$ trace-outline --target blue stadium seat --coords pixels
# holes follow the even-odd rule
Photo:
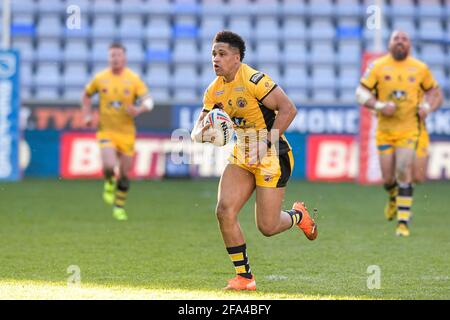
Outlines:
[[[83,39],[87,39],[90,37],[91,31],[91,26],[89,25],[88,16],[87,14],[82,14],[81,17],[79,28],[77,25],[69,24],[68,26],[67,21],[64,30],[64,37],[67,41],[71,41],[71,39],[76,39],[80,38]]]
[[[414,41],[417,35],[416,28],[413,17],[405,17],[407,18],[402,18],[394,19],[392,27],[393,30],[399,30],[404,31],[408,33],[412,41]]]
[[[358,0],[339,0],[336,5],[335,9],[334,9],[336,14],[340,17],[358,17],[365,13],[365,10],[362,9],[367,7],[362,7]]]
[[[323,18],[314,18],[311,23],[311,25],[307,29],[307,33],[310,38],[314,40],[326,40],[328,41],[333,39],[335,35],[335,29],[334,27],[331,19]]]
[[[200,10],[200,8],[196,0],[174,0],[173,3],[173,11],[177,14],[197,14]]]
[[[297,18],[302,16],[305,15],[306,11],[304,1],[298,0],[284,0],[281,5],[281,9],[280,11],[283,16],[287,18],[291,17],[295,17]]]
[[[80,103],[81,97],[83,93],[84,89],[85,88],[81,86],[79,87],[64,87],[63,90],[64,90],[63,95],[63,99],[67,101],[72,101],[76,103]]]
[[[148,6],[152,5],[150,1],[150,3],[145,0],[123,0],[119,2],[118,12],[122,15],[141,15],[145,13],[145,7]]]
[[[121,43],[125,46],[126,50],[127,60],[130,63],[135,63],[140,64],[144,63],[145,59],[145,52],[143,48],[142,44],[140,40],[125,40]]]
[[[205,40],[212,41],[213,38],[216,33],[225,29],[225,23],[224,18],[220,16],[216,16],[210,17],[206,16],[208,17],[203,17],[200,30],[200,37]]]
[[[423,0],[418,2],[418,13],[419,11],[421,17],[431,17],[439,19],[442,17],[446,16],[442,13],[445,13],[444,9],[441,5],[441,2],[438,0],[429,0],[423,1]]]
[[[168,88],[157,88],[151,89],[150,87],[150,93],[156,104],[167,103],[172,100],[171,99],[170,92]]]
[[[165,17],[157,16],[153,16],[155,17],[150,17],[150,19],[146,29],[146,38],[150,40],[157,39],[170,39],[172,35],[172,29],[170,23],[170,21]]]
[[[116,13],[118,9],[118,5],[116,1],[114,0],[90,0],[93,1],[92,11],[95,16],[96,16],[104,14],[111,15]]]
[[[251,22],[251,18],[248,16],[231,16],[229,22],[228,29],[231,30],[236,30],[245,41],[250,40],[253,36],[253,27]]]
[[[23,60],[20,65],[20,79],[21,87],[24,87],[31,88],[33,84],[33,79],[32,64],[27,62],[23,62]]]
[[[337,60],[339,64],[355,65],[359,66],[359,62],[361,61],[362,54],[361,50],[360,43],[359,41],[345,40],[338,42],[338,49]]]
[[[328,17],[332,15],[335,11],[336,10],[332,0],[315,0],[308,3],[310,4],[306,6],[307,13],[312,16],[315,17],[322,16],[326,16]]]
[[[92,3],[89,1],[91,0],[62,0],[62,1],[64,4],[64,8],[63,12],[70,6],[76,6],[80,9],[81,17],[86,16],[90,14],[92,10]],[[43,1],[47,1],[45,0],[40,0]]]
[[[306,66],[302,65],[293,65],[288,68],[286,68],[284,73],[282,82],[283,84],[283,88],[286,88],[288,90],[306,89],[310,80],[307,74]]]
[[[306,42],[302,41],[289,41],[291,42],[286,42],[285,45],[284,50],[282,54],[283,59],[282,60],[288,65],[295,64],[304,63],[309,59],[309,55],[307,50],[306,47]]]
[[[176,104],[193,104],[197,105],[202,103],[202,98],[198,92],[196,88],[178,88],[175,92],[173,96],[173,102]]]
[[[208,18],[222,18],[229,13],[229,7],[221,0],[209,0],[207,1],[203,1],[202,4],[201,9],[201,13],[203,17],[203,19]]]
[[[35,58],[34,50],[33,45],[31,39],[19,38],[14,38],[16,37],[12,38],[12,47],[19,50],[22,62],[33,62]]]
[[[196,63],[198,59],[198,51],[197,46],[195,40],[185,39],[180,39],[175,42],[173,52],[173,61],[176,63]]]
[[[118,38],[117,26],[113,15],[100,15],[100,16],[96,16],[93,21],[92,30],[92,34],[93,38],[97,39],[102,38],[107,38],[111,39]]]
[[[41,39],[38,44],[36,52],[37,56],[37,60],[41,62],[60,62],[62,59],[62,52],[61,47],[59,41],[59,39]]]
[[[275,17],[281,12],[281,8],[278,1],[276,0],[254,0],[253,4],[252,13],[257,16],[259,17],[264,16],[275,16]]]
[[[64,26],[59,16],[52,15],[48,14],[44,15],[40,15],[38,22],[37,30],[37,34],[41,39],[44,38],[58,38],[62,35],[64,28]]]
[[[424,18],[420,20],[419,27],[419,32],[418,32],[421,39],[427,39],[444,40],[445,36],[445,32],[443,28],[442,22],[438,19],[428,18]]]
[[[19,14],[13,13],[12,18],[12,22],[10,32],[11,30],[11,38],[15,39],[20,38],[30,38],[35,36],[36,32],[36,27],[34,23],[34,19],[32,14],[28,13],[21,13]]]
[[[312,72],[312,84],[313,88],[322,89],[329,89],[331,90],[335,88],[336,84],[336,78],[334,70],[334,66],[324,65],[313,65]]]
[[[288,17],[285,19],[283,19],[283,26],[281,31],[282,35],[282,38],[286,41],[298,40],[302,40],[306,38],[306,28],[303,19],[299,19],[296,17]]]
[[[144,35],[145,28],[141,16],[136,14],[131,14],[129,15],[123,15],[119,27],[119,33],[120,39],[142,39]]]
[[[165,63],[151,63],[148,67],[147,72],[145,76],[146,81],[149,86],[151,91],[155,88],[169,88],[171,81],[171,77],[169,64]]]
[[[203,64],[207,63],[211,63],[212,57],[212,41],[208,39],[204,39],[201,44],[201,48],[199,54],[199,61]]]
[[[147,50],[146,55],[146,61],[150,62],[167,62],[167,63],[171,61],[171,53],[169,40],[154,40],[148,42]]]
[[[280,28],[276,16],[264,16],[256,19],[255,33],[256,39],[257,41],[264,40],[276,40],[279,38],[280,34]]]
[[[335,61],[335,54],[333,44],[332,42],[321,42],[313,41],[311,45],[310,58],[311,63],[314,64],[333,64]]]
[[[47,1],[49,0],[36,0],[36,10],[39,14],[44,13],[58,14],[62,13],[66,11],[66,5],[65,1],[61,0]]]
[[[433,66],[430,68],[433,76],[438,83],[441,88],[447,88],[447,83],[448,83],[445,71],[441,66]]]
[[[259,63],[278,63],[280,59],[280,50],[277,42],[273,41],[258,41],[256,44],[256,62]]]
[[[355,90],[359,82],[361,76],[360,69],[356,67],[347,66],[342,68],[341,67],[338,79],[338,86],[341,90],[346,89],[350,89]]]
[[[199,77],[196,70],[196,67],[192,65],[177,65],[174,69],[173,78],[173,83],[175,87],[178,91],[178,88],[197,88],[197,87],[199,83]]]
[[[420,56],[421,61],[422,60],[429,65],[445,65],[446,61],[448,58],[445,53],[443,46],[439,44],[425,44],[427,45],[422,45]]]
[[[82,88],[88,83],[89,79],[89,75],[87,65],[83,63],[79,62],[77,63],[66,63],[65,66],[62,81],[64,88],[73,87],[78,88]],[[81,96],[81,91],[78,95]]]
[[[387,15],[392,17],[392,19],[395,19],[399,17],[412,17],[416,15],[416,7],[414,3],[414,0],[391,0],[391,6],[386,7],[387,11]]]
[[[42,97],[41,93],[38,92],[42,89],[54,89],[54,93],[58,94],[58,89],[61,84],[61,77],[59,72],[59,68],[58,64],[52,63],[39,63],[35,72],[33,82],[36,87],[38,97]],[[50,91],[46,91],[47,94]]]
[[[66,41],[66,44],[64,49],[63,58],[66,63],[75,62],[84,62],[89,61],[89,58],[90,54],[88,45],[86,40],[82,39],[71,39],[70,41]]]
[[[199,86],[202,91],[206,90],[208,86],[216,77],[216,76],[213,69],[212,64],[208,63],[209,64],[204,63],[206,64],[202,64],[200,75],[200,81]]]
[[[11,12],[14,14],[25,13],[27,13],[34,14],[37,8],[37,4],[32,0],[22,0],[18,1],[11,1]]]
[[[199,33],[199,31],[197,25],[195,16],[189,15],[179,15],[181,16],[177,16],[175,20],[173,25],[172,34],[175,39],[180,38],[186,38],[190,39],[197,38]]]
[[[251,0],[229,0],[228,5],[228,14],[231,16],[229,17],[247,16],[251,14],[253,9],[253,7],[251,3]],[[230,29],[233,30],[239,30],[237,29]]]
[[[97,40],[92,43],[91,57],[92,60],[95,64],[100,63],[106,63],[108,59],[108,50],[111,43],[111,41],[107,40]]]

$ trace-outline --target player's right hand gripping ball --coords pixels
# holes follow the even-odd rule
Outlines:
[[[215,132],[212,136],[211,143],[217,146],[223,146],[227,144],[232,138],[234,133],[233,124],[232,120],[226,112],[220,109],[213,109],[208,113],[204,119],[204,126],[211,125],[211,129]]]

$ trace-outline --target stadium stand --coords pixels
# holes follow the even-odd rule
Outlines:
[[[247,43],[247,52],[245,62],[270,74],[299,102],[353,103],[352,91],[358,82],[362,51],[373,49],[374,31],[365,27],[366,9],[374,1],[366,0],[146,0],[63,0],[58,1],[22,0],[12,2],[13,22],[12,28],[13,46],[21,51],[23,64],[22,82],[25,99],[55,99],[72,100],[79,97],[77,93],[94,73],[107,64],[106,49],[113,40],[120,40],[127,46],[129,64],[148,81],[158,103],[187,100],[198,103],[207,85],[213,78],[210,62],[211,41],[215,32],[224,29],[234,30],[243,36]],[[393,29],[399,28],[409,32],[414,42],[413,52],[430,65],[445,90],[446,98],[450,99],[449,80],[450,0],[387,0],[383,9],[385,13],[384,44]],[[79,6],[81,14],[81,29],[68,27],[66,8],[71,5]]]

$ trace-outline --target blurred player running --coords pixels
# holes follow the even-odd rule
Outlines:
[[[237,290],[256,290],[256,282],[250,268],[245,239],[238,220],[238,213],[256,189],[256,204],[255,208],[256,224],[263,235],[269,237],[296,226],[302,230],[308,239],[313,240],[317,237],[317,227],[303,203],[296,202],[291,210],[282,211],[282,203],[285,192],[285,187],[290,177],[293,167],[293,157],[291,148],[283,134],[296,115],[296,108],[280,87],[276,85],[268,75],[257,71],[242,62],[245,52],[245,44],[240,36],[229,31],[223,31],[216,34],[212,48],[212,63],[217,77],[209,86],[204,95],[203,109],[192,133],[193,140],[197,142],[210,142],[214,136],[214,131],[207,126],[203,126],[203,119],[212,108],[220,108],[229,114],[235,124],[238,141],[220,180],[216,210],[216,214],[226,249],[235,268],[236,277],[228,281],[226,289]]]
[[[144,82],[132,71],[126,67],[126,49],[119,43],[112,43],[108,52],[109,68],[99,72],[94,77],[86,86],[82,99],[82,110],[86,126],[90,126],[92,121],[91,108],[91,98],[94,94],[99,93],[99,110],[100,116],[97,137],[101,150],[101,155],[105,180],[103,198],[106,203],[113,205],[113,216],[118,220],[127,220],[127,215],[124,207],[130,183],[128,177],[134,153],[135,135],[135,129],[134,118],[142,113],[153,109],[153,101]],[[118,166],[118,175],[116,180],[114,169]],[[138,100],[139,106],[134,105]]]
[[[394,31],[391,36],[389,44],[389,54],[377,59],[366,71],[356,92],[357,101],[362,105],[377,112],[378,122],[376,141],[384,185],[389,194],[389,199],[385,209],[386,218],[391,220],[397,215],[398,224],[395,235],[408,237],[410,233],[408,225],[411,215],[411,209],[413,198],[413,160],[421,130],[420,124],[431,110],[435,110],[442,101],[442,94],[428,67],[422,62],[409,55],[411,44],[408,34],[401,31]]]

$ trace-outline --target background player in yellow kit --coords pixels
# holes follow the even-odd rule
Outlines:
[[[236,277],[229,281],[226,289],[239,290],[256,290],[256,283],[250,267],[246,249],[246,243],[237,218],[240,210],[256,189],[256,203],[255,212],[258,229],[266,236],[272,236],[297,225],[311,241],[317,237],[316,224],[302,203],[295,203],[292,210],[282,211],[282,202],[285,192],[285,187],[293,169],[293,158],[290,146],[283,134],[296,115],[296,108],[280,87],[276,85],[268,75],[257,71],[242,62],[245,54],[245,43],[240,36],[229,31],[223,31],[216,34],[212,48],[212,63],[217,77],[209,86],[204,96],[203,108],[192,134],[193,141],[209,143],[214,135],[211,128],[203,125],[203,119],[212,108],[220,108],[229,114],[235,125],[238,141],[220,180],[216,213],[225,246],[235,267]]]
[[[86,85],[82,100],[82,110],[86,125],[90,125],[92,120],[91,111],[91,98],[93,94],[99,93],[99,110],[100,115],[97,138],[101,148],[101,155],[105,180],[103,196],[105,202],[113,205],[113,216],[119,220],[127,220],[127,215],[124,207],[130,183],[128,176],[134,154],[135,130],[134,118],[142,113],[153,109],[154,104],[146,86],[139,76],[126,67],[126,49],[119,43],[114,43],[109,47],[108,58],[109,67],[95,75],[93,79]],[[118,175],[116,180],[114,169],[118,166]],[[138,107],[134,104],[138,102]]]
[[[362,105],[377,112],[378,124],[376,136],[376,141],[384,185],[389,194],[389,200],[384,212],[389,221],[397,214],[398,225],[395,233],[400,236],[409,236],[410,232],[408,226],[410,218],[413,195],[412,177],[412,171],[414,156],[421,128],[420,123],[431,109],[435,109],[442,101],[442,95],[427,65],[409,55],[411,44],[408,34],[401,31],[394,31],[391,36],[389,44],[389,54],[377,59],[365,72],[356,91],[357,101]]]

